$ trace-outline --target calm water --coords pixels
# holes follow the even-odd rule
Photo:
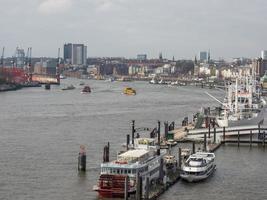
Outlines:
[[[93,93],[86,95],[79,94],[83,86],[79,86],[80,80],[74,79],[66,79],[61,86],[52,86],[51,90],[47,91],[42,88],[29,88],[12,92],[0,93],[0,181],[0,199],[20,199],[57,200],[68,199],[72,200],[98,199],[96,193],[92,191],[92,187],[96,183],[99,172],[99,166],[102,160],[103,146],[109,141],[111,145],[111,156],[115,157],[117,151],[126,139],[126,134],[130,133],[130,120],[135,119],[138,127],[155,127],[158,120],[174,121],[179,124],[185,115],[191,119],[193,113],[199,110],[201,106],[215,105],[217,104],[204,93],[205,89],[190,87],[171,88],[166,86],[152,85],[142,82],[123,83],[85,80],[92,88]],[[217,156],[218,169],[212,177],[204,182],[193,184],[180,181],[159,199],[267,199],[267,158],[266,153],[263,149],[256,146],[251,149],[245,147],[227,146],[221,148],[216,152]],[[80,144],[85,144],[87,151],[87,164],[88,170],[86,175],[78,175],[77,170],[77,155]],[[133,86],[137,91],[137,96],[126,96],[121,93],[124,86]],[[59,88],[71,83],[76,86],[76,90],[63,91]],[[218,97],[222,97],[222,91],[210,90],[209,92]]]

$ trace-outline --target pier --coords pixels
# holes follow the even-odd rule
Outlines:
[[[180,144],[185,143],[191,147],[191,153],[195,153],[197,148],[202,151],[214,152],[222,145],[235,143],[238,147],[242,144],[248,144],[249,148],[254,144],[262,145],[265,148],[267,137],[267,127],[258,125],[259,126],[247,126],[215,128],[211,128],[195,129],[189,126],[185,118],[183,122],[184,127],[176,130],[174,122],[169,123],[164,121],[164,128],[163,126],[164,134],[160,133],[161,122],[159,120],[156,128],[135,128],[135,121],[132,121],[131,132],[132,139],[131,143],[134,144],[134,138],[140,137],[138,132],[143,131],[149,131],[149,138],[157,138],[159,147],[157,154],[159,155],[160,150],[163,149],[167,150],[168,155],[175,156],[176,160],[176,164],[169,168],[163,160],[161,159],[159,170],[159,176],[157,181],[152,181],[146,175],[145,177],[139,176],[137,179],[137,186],[135,194],[128,194],[129,177],[127,176],[121,180],[124,186],[124,199],[135,200],[142,200],[140,199],[151,200],[156,199],[166,191],[180,179],[181,166],[184,161],[181,152]],[[104,162],[108,162],[109,143],[108,146],[104,146]],[[126,134],[126,150],[130,149],[130,134]]]

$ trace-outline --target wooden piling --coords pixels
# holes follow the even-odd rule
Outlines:
[[[208,132],[208,136],[210,139],[210,134],[211,130],[209,129],[211,129],[210,124],[210,120],[209,122],[209,126],[208,129],[209,127]]]
[[[164,136],[166,140],[167,138],[169,128],[168,121],[164,122]]]
[[[214,126],[214,139],[213,143],[216,143],[216,128]]]
[[[158,128],[157,132],[158,140],[158,144],[157,155],[160,155],[160,121],[158,121]]]
[[[129,148],[130,139],[130,135],[128,134],[127,133],[126,143],[126,147],[127,151]]]
[[[132,145],[134,146],[135,130],[135,120],[132,120]]]
[[[149,182],[149,177],[146,177],[145,190],[145,199],[148,200],[149,198],[149,189],[150,191],[149,185],[150,187]]]
[[[240,131],[238,131],[238,148],[240,145]]]
[[[124,192],[124,200],[128,200],[128,188],[129,182],[129,178],[127,175],[125,178]]]
[[[137,183],[136,196],[136,200],[141,200],[142,196],[142,176],[141,178],[138,174],[137,179]]]
[[[265,149],[265,131],[263,131],[263,146]]]
[[[192,152],[194,155],[195,151],[195,141],[193,141],[192,144]]]
[[[105,162],[109,162],[109,148],[110,146],[108,141],[108,144],[104,146],[103,159],[104,164]]]
[[[204,136],[204,149],[203,147],[205,153],[207,150],[207,136],[205,131]]]
[[[250,149],[252,146],[252,130],[250,130]]]
[[[163,164],[163,160],[161,157],[160,161],[159,172],[159,180],[161,180],[162,182],[164,175],[164,171],[163,166],[164,168]]]
[[[225,142],[225,127],[223,127],[223,142]]]
[[[86,146],[82,145],[81,144],[78,158],[78,171],[80,171],[85,172],[86,170],[86,156],[85,147]]]

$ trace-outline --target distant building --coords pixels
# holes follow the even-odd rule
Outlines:
[[[76,65],[86,65],[87,53],[87,46],[86,46],[83,44],[77,44],[67,43],[69,44],[64,44],[64,59],[67,64]]]
[[[138,54],[137,56],[137,60],[143,61],[147,60],[147,55],[145,54]]]
[[[36,74],[51,75],[55,75],[56,73],[57,61],[56,59],[52,59],[44,60],[42,58],[40,62],[36,62],[34,66],[34,73]]]
[[[15,62],[14,64],[16,67],[23,68],[25,63],[25,54],[24,49],[21,49],[17,47],[16,49],[14,62]]]
[[[203,51],[199,53],[199,60],[203,62],[204,61],[208,61],[209,57],[208,59],[209,55],[208,57],[208,52],[204,51]]]
[[[267,50],[263,50],[262,52],[261,50],[261,57],[263,60],[267,60]]]
[[[265,72],[267,69],[267,60],[260,58],[256,58],[258,59],[254,59],[252,63],[252,67],[254,71],[258,77],[262,77],[265,73]]]

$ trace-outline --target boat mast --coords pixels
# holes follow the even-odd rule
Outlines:
[[[238,99],[238,79],[236,78],[235,92],[235,113],[237,117],[237,113]]]
[[[0,78],[4,78],[4,53],[5,47],[3,47],[1,59],[1,63],[0,64],[1,64],[0,68],[1,66],[1,72],[0,70],[1,75],[0,73]]]
[[[231,83],[229,83],[228,88],[228,107],[229,107],[231,111],[233,111],[232,108],[233,108],[232,103],[232,87]]]

